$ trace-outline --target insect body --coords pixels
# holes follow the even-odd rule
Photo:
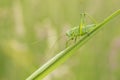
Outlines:
[[[71,40],[75,40],[76,42],[77,37],[87,35],[85,34],[89,34],[89,32],[95,28],[96,24],[85,25],[85,15],[87,14],[83,13],[81,15],[81,21],[79,26],[74,27],[68,31],[66,33],[67,37],[68,35],[69,41],[68,39],[67,43]],[[89,18],[96,23],[96,22],[92,17],[88,15]]]
[[[94,29],[95,25],[96,24],[92,24],[90,25],[86,25],[86,26],[81,29],[83,30],[78,29],[81,27],[77,26],[73,28],[67,32],[66,31],[66,35],[70,38],[69,39],[73,40],[75,38],[79,36],[83,36],[89,32]]]

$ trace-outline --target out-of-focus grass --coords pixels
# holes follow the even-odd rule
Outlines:
[[[76,0],[72,1],[66,0],[61,0],[57,1],[53,0],[11,0],[13,1],[7,0],[0,0],[0,80],[23,80],[34,71],[41,65],[47,61],[47,60],[55,54],[48,54],[49,49],[48,48],[53,44],[50,44],[51,41],[54,45],[54,42],[59,36],[64,34],[66,25],[70,27],[74,26],[79,24],[80,18],[80,10],[85,7],[85,11],[94,17],[98,22],[102,20],[110,14],[116,10],[120,8],[120,4],[119,6],[120,1],[116,1],[112,0],[111,1],[99,0]],[[120,76],[120,63],[119,65],[120,58],[119,60],[120,56],[118,53],[120,53],[119,47],[120,41],[120,29],[119,24],[120,26],[120,21],[119,16],[118,18],[111,21],[111,22],[112,23],[105,25],[110,27],[106,27],[101,31],[83,47],[67,62],[47,77],[46,76],[45,80],[84,80],[118,80],[120,79],[119,74]],[[51,35],[56,36],[52,39]],[[58,73],[62,73],[59,76]],[[39,43],[36,42],[39,41]],[[84,5],[86,6],[81,6]],[[65,77],[68,76],[70,77]]]

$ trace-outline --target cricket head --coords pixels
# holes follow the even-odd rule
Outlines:
[[[74,39],[73,32],[70,30],[66,32],[66,36],[70,39],[73,40]]]
[[[71,37],[72,35],[71,31],[67,31],[66,34],[67,37]]]
[[[77,27],[73,27],[73,28],[66,32],[66,36],[70,39],[72,40],[73,39],[77,36],[79,35],[79,26],[75,26]]]

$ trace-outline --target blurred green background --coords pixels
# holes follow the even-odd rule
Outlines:
[[[53,52],[55,52],[59,49],[58,53],[61,50],[61,47],[65,45],[66,40],[63,36],[62,41],[61,39],[57,41],[61,35],[64,35],[66,31],[67,30],[71,27],[78,25],[79,25],[80,19],[80,14],[83,9],[92,16],[99,22],[100,22],[112,13],[120,8],[120,1],[118,0],[0,0],[0,80],[25,80],[28,76],[56,54],[58,54]],[[99,32],[86,44],[77,51],[75,53],[71,58],[62,65],[47,76],[44,80],[120,80],[120,16],[116,17],[118,18],[113,19],[110,23],[106,24],[104,28]],[[51,47],[55,44],[55,48]]]

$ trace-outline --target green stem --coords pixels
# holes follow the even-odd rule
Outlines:
[[[31,75],[25,80],[41,80],[42,79],[47,75],[61,64],[67,60],[73,53],[73,52],[71,51],[76,50],[80,47],[85,43],[92,37],[97,33],[95,32],[98,32],[103,26],[105,24],[111,20],[115,17],[119,15],[120,14],[120,10],[115,11],[112,15],[111,15],[104,20],[104,21],[97,25],[96,25],[95,29],[90,32],[89,35],[86,35],[81,39],[73,45],[65,49],[59,53],[57,55],[47,62],[41,67],[37,70]]]

